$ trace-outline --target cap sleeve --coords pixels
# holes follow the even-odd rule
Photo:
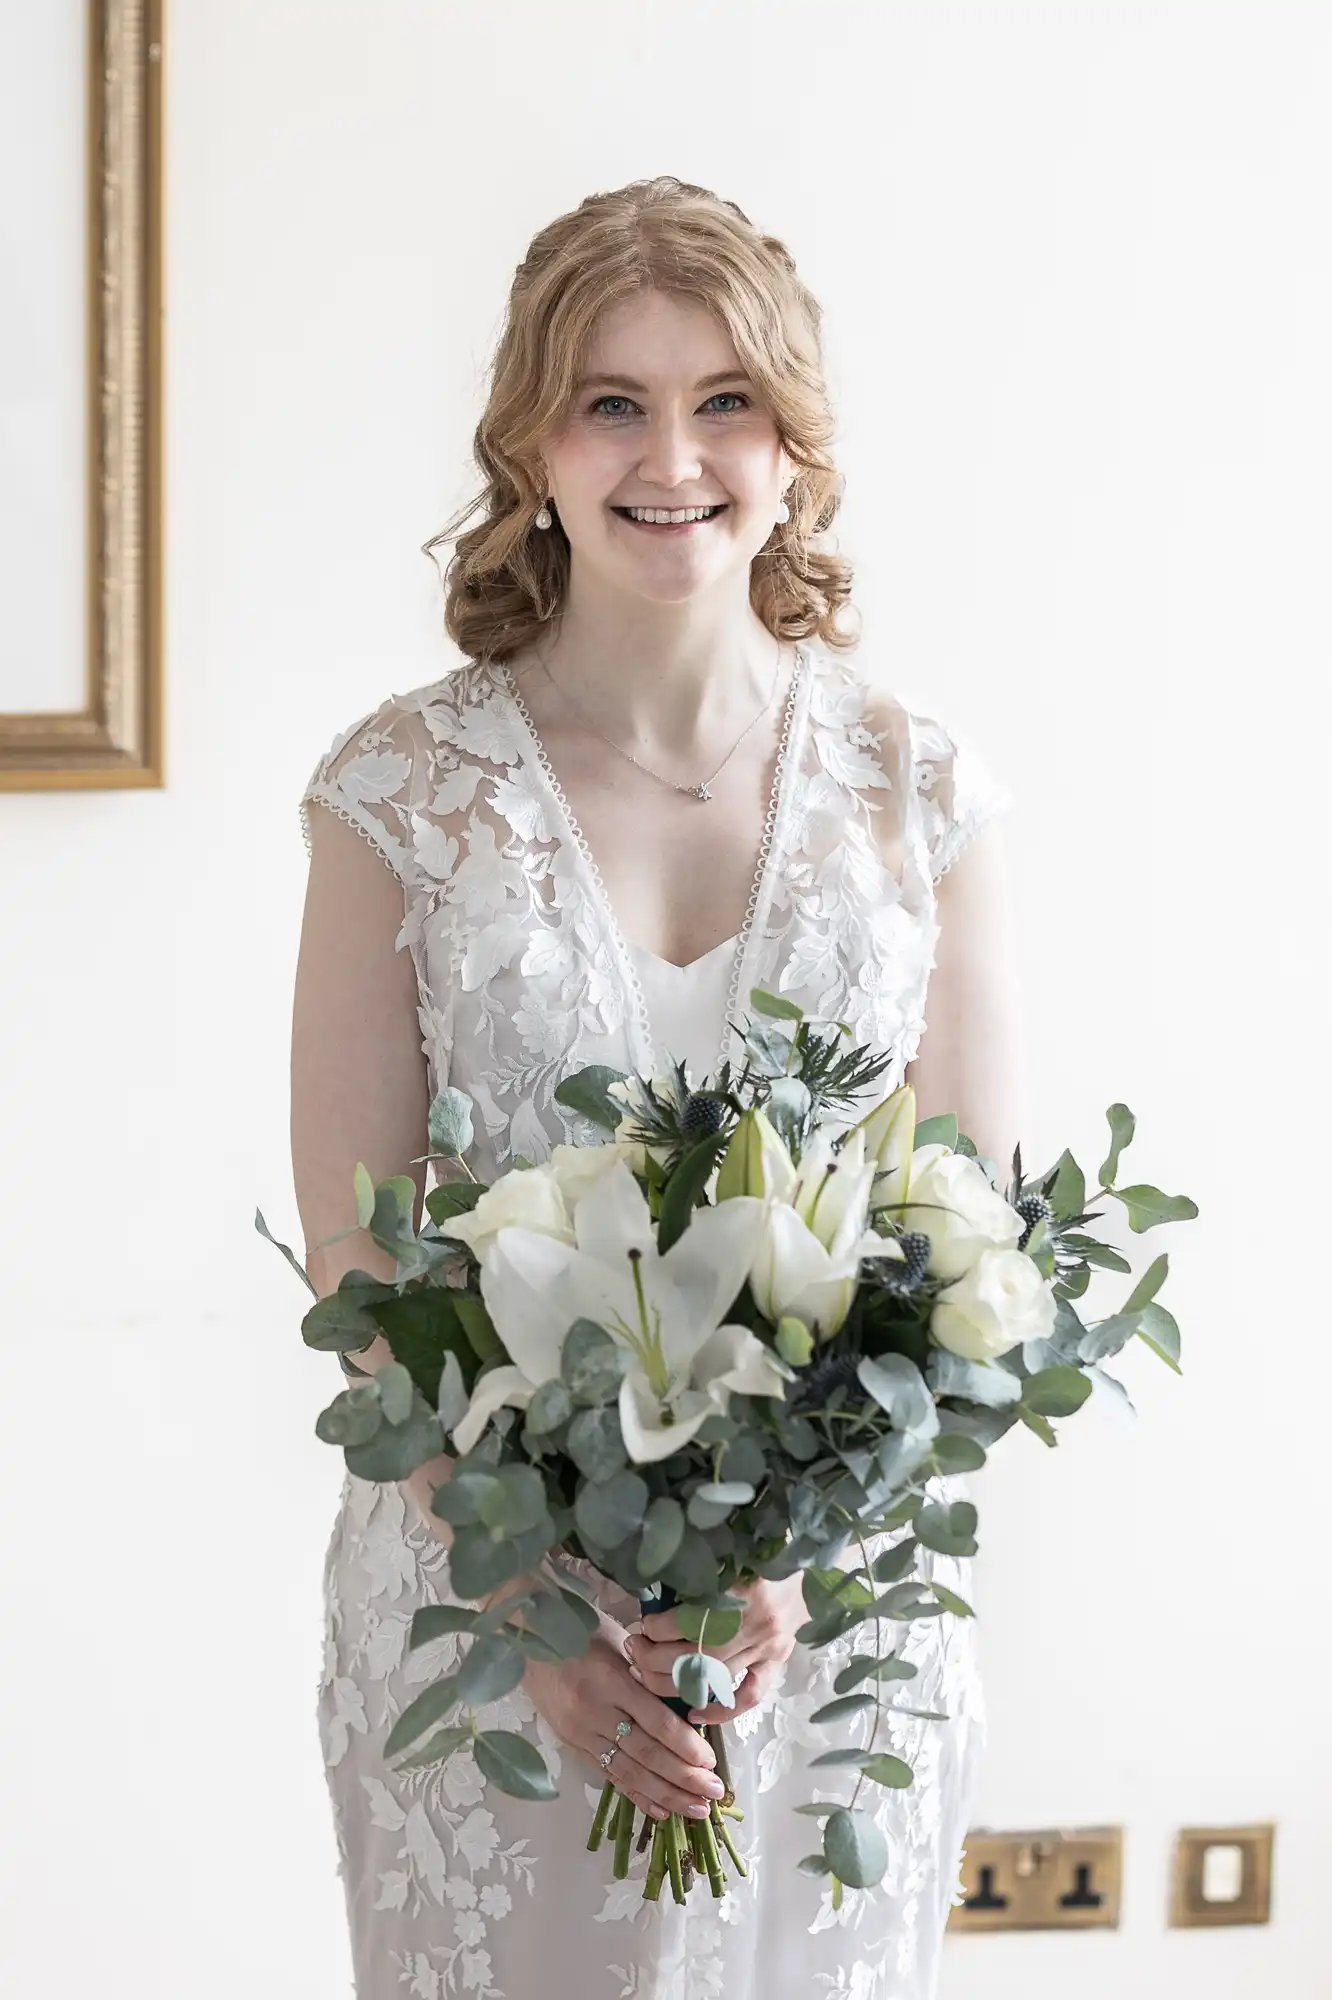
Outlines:
[[[404,711],[397,696],[392,696],[339,735],[318,761],[298,801],[306,850],[311,854],[310,813],[315,804],[322,805],[350,823],[374,848],[407,889],[414,881],[413,813],[418,807],[417,787],[423,775],[423,760],[418,753],[412,713]]]
[[[937,719],[913,715],[911,721],[914,784],[931,877],[936,882],[953,865],[973,835],[995,815],[1006,810],[1014,803],[1010,790],[996,779],[978,752]]]

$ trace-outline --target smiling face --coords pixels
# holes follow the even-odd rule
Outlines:
[[[753,558],[769,539],[794,469],[782,450],[774,418],[741,365],[727,331],[703,306],[655,291],[637,295],[607,310],[598,324],[564,428],[542,448],[551,501],[569,540],[574,561],[615,587],[663,602],[684,600],[734,574],[746,578]],[[627,515],[630,508],[671,511],[716,505],[713,516],[684,525],[640,525]]]

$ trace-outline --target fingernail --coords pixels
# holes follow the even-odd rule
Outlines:
[[[633,1642],[632,1637],[626,1636],[623,1642],[622,1649],[626,1658],[632,1660],[633,1654]]]
[[[692,1723],[698,1723],[704,1719],[704,1711],[698,1710],[690,1710],[688,1719]]]
[[[719,1798],[723,1796],[725,1789],[720,1780],[714,1777],[705,1778],[704,1788],[708,1794]]]
[[[690,1817],[710,1817],[710,1808],[699,1802],[690,1804],[684,1809]]]
[[[641,1634],[643,1628],[641,1620],[636,1620],[626,1627],[626,1634],[633,1635]]]
[[[643,1677],[640,1671],[630,1663],[629,1672],[632,1678],[637,1682],[643,1684]]]

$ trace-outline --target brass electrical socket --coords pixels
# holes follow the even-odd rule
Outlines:
[[[1119,1921],[1122,1873],[1122,1829],[1102,1827],[1005,1834],[982,1828],[968,1835],[962,1867],[963,1901],[951,1909],[947,1929],[958,1932],[1016,1929],[1117,1928]]]
[[[1177,1835],[1169,1922],[1172,1927],[1189,1927],[1265,1923],[1270,1920],[1273,1832],[1271,1823],[1227,1828],[1186,1828]]]

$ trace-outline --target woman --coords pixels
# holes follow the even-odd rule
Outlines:
[[[594,197],[538,234],[516,276],[475,451],[488,483],[448,570],[446,626],[465,662],[430,685],[390,698],[333,742],[301,799],[311,864],[295,998],[292,1153],[307,1244],[347,1229],[354,1163],[425,1182],[428,1102],[449,1081],[475,1100],[479,1179],[590,1133],[552,1100],[562,1074],[591,1061],[652,1072],[683,1057],[695,1082],[718,1065],[756,984],[784,993],[893,1056],[875,1096],[909,1074],[923,1111],[955,1107],[983,1153],[1006,1161],[1016,1132],[1011,959],[996,834],[972,838],[1006,797],[940,723],[912,713],[857,666],[835,616],[850,601],[851,565],[819,543],[839,509],[816,304],[783,248],[728,202],[667,177]],[[450,1599],[447,1527],[429,1512],[447,1458],[393,1488],[348,1477],[327,1560],[326,1654],[318,1706],[361,2000],[476,1994],[500,2000],[689,2000],[697,1996],[927,2000],[957,1877],[983,1716],[968,1623],[950,1616],[908,1628],[912,1706],[948,1719],[898,1718],[893,1745],[917,1770],[909,1791],[874,1790],[893,1858],[881,1887],[832,1905],[826,1884],[795,1869],[818,1836],[792,1806],[840,1790],[803,1767],[826,1739],[810,1722],[842,1660],[797,1645],[801,1581],[753,1586],[740,1635],[721,1652],[741,1677],[730,1735],[750,1874],[719,1903],[697,1888],[683,1908],[641,1899],[642,1858],[625,1884],[585,1844],[604,1751],[619,1743],[610,1774],[649,1813],[699,1806],[717,1784],[705,1742],[663,1706],[679,1629],[589,1571],[603,1622],[585,1659],[530,1667],[524,1684],[481,1723],[525,1731],[557,1770],[559,1800],[525,1805],[486,1784],[468,1753],[411,1775],[387,1770],[380,1749],[398,1712],[458,1657],[456,1637],[406,1653],[413,1610]],[[321,1296],[352,1266],[392,1278],[395,1265],[359,1231],[308,1258]],[[934,1557],[940,1579],[967,1593],[966,1565]],[[371,1370],[390,1357],[379,1339],[358,1360]]]

